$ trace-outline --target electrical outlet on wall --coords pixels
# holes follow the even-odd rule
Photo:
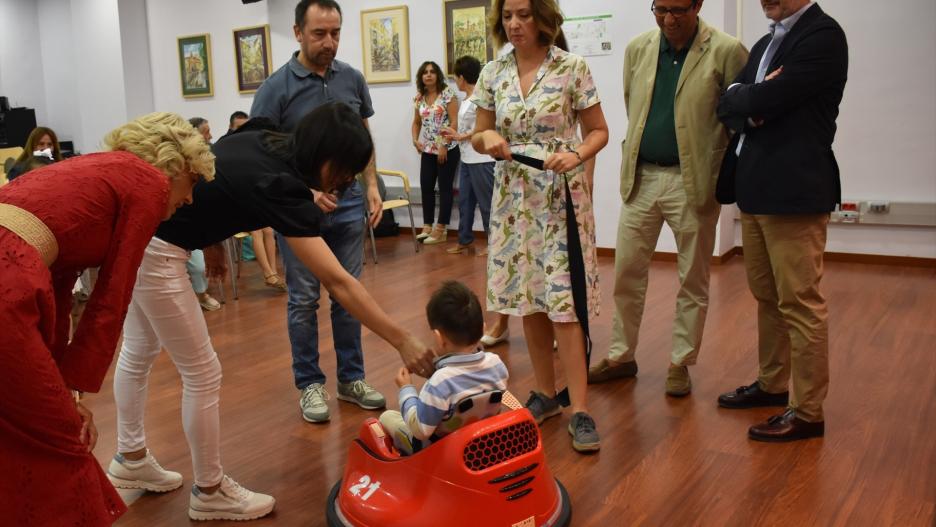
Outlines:
[[[884,214],[889,213],[890,205],[888,201],[875,200],[867,202],[867,212],[871,213],[880,214]]]
[[[852,211],[857,213],[860,209],[859,208],[859,202],[857,201],[843,200],[840,204],[839,211]]]

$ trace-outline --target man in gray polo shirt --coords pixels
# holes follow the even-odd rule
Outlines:
[[[335,58],[340,38],[342,18],[340,6],[333,0],[301,0],[296,7],[294,32],[300,48],[289,61],[270,76],[257,91],[250,113],[251,117],[267,117],[285,131],[291,131],[308,112],[323,104],[338,101],[348,104],[358,112],[367,127],[367,119],[374,114],[368,88],[362,73]],[[319,367],[317,311],[320,297],[320,282],[296,257],[278,233],[278,243],[283,255],[288,293],[288,332],[291,343],[295,384],[301,390],[300,403],[303,418],[310,422],[327,422],[329,418],[325,386],[326,376]],[[346,270],[357,278],[360,274],[363,263],[364,214],[369,210],[371,224],[376,225],[382,214],[382,205],[377,186],[375,163],[373,157],[363,175],[367,187],[366,200],[360,183],[356,183],[338,197],[313,191],[316,203],[329,215],[322,225],[322,237]],[[331,320],[338,367],[338,399],[355,403],[367,410],[385,407],[385,397],[365,382],[360,323],[333,299],[331,305]]]

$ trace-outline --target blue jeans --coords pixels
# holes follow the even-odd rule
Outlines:
[[[287,314],[287,324],[292,354],[295,386],[301,390],[315,383],[325,384],[326,377],[318,364],[319,357],[317,312],[319,305],[321,283],[295,255],[282,235],[275,233],[284,263],[288,295]],[[360,183],[355,183],[342,196],[335,211],[327,215],[321,226],[321,236],[344,268],[355,278],[359,277],[363,266],[364,199]],[[339,383],[348,383],[363,379],[365,375],[361,342],[361,324],[336,301],[331,299],[331,316],[334,346],[337,356],[337,373]]]
[[[189,259],[186,263],[186,269],[188,273],[194,290],[197,294],[201,294],[207,292],[208,284],[205,272],[206,270],[204,256],[202,250],[192,250]]]
[[[494,162],[467,164],[462,162],[460,166],[459,178],[459,217],[458,244],[465,245],[472,243],[474,239],[473,229],[474,215],[474,210],[476,206],[480,209],[484,232],[489,233],[489,223],[494,181]]]

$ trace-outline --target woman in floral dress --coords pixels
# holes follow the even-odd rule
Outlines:
[[[414,100],[415,110],[412,126],[413,145],[421,156],[420,179],[424,224],[422,233],[416,238],[428,245],[446,242],[447,234],[446,227],[450,220],[454,197],[453,185],[460,158],[458,143],[444,138],[440,131],[448,127],[457,129],[458,100],[454,91],[444,83],[442,71],[436,63],[428,61],[422,64],[417,73],[417,85],[418,93]],[[438,180],[440,202],[438,224],[432,229],[435,211],[435,188]]]
[[[601,447],[595,423],[588,413],[586,397],[586,321],[598,313],[599,297],[593,209],[582,163],[595,156],[608,141],[608,130],[594,83],[585,60],[553,45],[561,35],[562,17],[555,0],[496,0],[490,18],[491,33],[498,46],[510,42],[514,50],[484,67],[471,101],[478,106],[476,127],[472,140],[475,149],[503,160],[497,164],[491,214],[488,265],[488,309],[505,314],[521,316],[538,389],[532,392],[527,406],[538,422],[560,413],[551,351],[554,335],[568,386],[573,415],[568,428],[576,451],[594,451]],[[535,169],[513,160],[513,153],[544,160],[544,170]],[[576,131],[580,121],[585,139],[578,141]]]

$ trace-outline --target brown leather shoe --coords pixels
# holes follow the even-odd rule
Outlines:
[[[594,384],[601,383],[616,379],[622,378],[635,377],[638,371],[638,367],[636,361],[631,361],[618,364],[612,362],[606,358],[589,368],[587,379],[589,384]]]
[[[668,375],[666,381],[666,387],[665,391],[666,395],[674,397],[683,397],[690,394],[692,385],[691,380],[687,366],[675,366],[671,364],[668,370]]]
[[[759,407],[779,406],[784,407],[788,406],[789,392],[784,392],[775,394],[766,392],[759,388],[759,384],[756,380],[753,384],[746,386],[739,387],[734,391],[721,394],[718,398],[718,406],[731,409],[741,409]]]
[[[798,418],[792,409],[788,409],[785,413],[771,417],[764,423],[750,427],[748,434],[750,439],[759,441],[772,442],[785,442],[824,436],[824,422],[808,422]]]

